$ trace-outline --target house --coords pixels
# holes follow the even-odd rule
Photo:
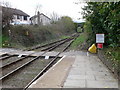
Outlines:
[[[30,18],[32,26],[33,25],[46,25],[50,24],[51,20],[50,18],[42,13],[39,13],[38,11],[37,15],[34,15],[34,16]]]
[[[2,7],[3,17],[5,17],[6,16],[7,18],[7,15],[12,17],[12,20],[10,20],[10,24],[14,24],[12,25],[19,24],[30,24],[29,16],[30,18],[30,16],[24,12],[18,9],[10,8],[6,7]],[[3,22],[4,24],[4,21]]]

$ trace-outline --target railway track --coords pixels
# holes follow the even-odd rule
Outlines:
[[[78,34],[74,34],[68,38],[62,39],[52,42],[46,44],[40,45],[38,45],[29,49],[25,49],[26,52],[26,50],[29,51],[34,50],[38,51],[42,51],[42,49],[52,46],[56,45],[56,44],[61,42],[64,41],[69,40],[67,39],[72,39],[78,37]],[[63,44],[64,44],[64,43],[63,42]]]
[[[12,57],[14,55],[10,55],[7,54],[3,55],[0,57],[0,60],[2,60]]]
[[[17,55],[17,58],[13,55],[7,57],[7,56],[3,59],[4,63],[0,68],[1,69],[3,70],[3,74],[1,78],[0,76],[0,81],[2,81],[3,85],[2,84],[3,89],[6,88],[20,88],[27,89],[29,86],[30,85],[45,72],[56,62],[59,60],[59,57],[58,57],[60,53],[64,51],[68,48],[75,38],[71,37],[73,38],[66,39],[59,41],[56,42],[56,45],[55,43],[51,43],[50,46],[46,45],[37,47],[33,49],[32,47],[32,50],[39,49],[41,50],[39,51],[46,51],[44,52],[39,56],[31,57],[30,55],[22,57],[19,57],[19,59]],[[59,53],[53,58],[54,57],[47,59],[47,60],[40,56],[44,55],[47,52],[57,48],[59,46],[65,44],[63,43],[68,43],[62,47],[65,47],[60,49],[59,48]],[[13,58],[14,58],[14,60],[10,59]],[[42,48],[42,49],[39,48],[43,47]],[[3,58],[2,56],[1,58]],[[6,62],[7,60],[7,64]],[[22,81],[22,85],[21,83]]]

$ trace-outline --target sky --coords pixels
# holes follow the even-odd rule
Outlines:
[[[52,16],[50,15],[54,13],[53,12],[57,14],[59,16],[68,16],[72,18],[74,22],[75,21],[80,22],[84,20],[80,19],[81,17],[82,19],[82,16],[80,12],[82,12],[81,6],[82,7],[84,7],[85,3],[81,3],[77,4],[74,3],[78,0],[0,0],[0,2],[8,2],[10,3],[12,8],[14,8],[19,9],[23,11],[31,16],[35,15],[36,8],[37,6],[39,7],[38,10],[42,13],[43,13],[49,17]]]

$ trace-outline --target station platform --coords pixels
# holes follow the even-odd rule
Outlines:
[[[82,54],[77,55],[69,56],[71,55],[65,56],[64,56],[50,69],[41,77],[34,82],[29,88],[118,88],[118,81],[109,70],[101,61],[96,55],[93,55],[86,52],[87,53],[80,55]]]

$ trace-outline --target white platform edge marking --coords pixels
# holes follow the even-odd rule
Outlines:
[[[32,86],[32,85],[36,84],[39,79],[44,77],[45,74],[46,75],[51,69],[52,71],[54,67],[67,56],[65,54],[58,62],[51,67],[48,71],[44,73],[44,75],[43,75],[30,85],[28,88],[31,88]]]

